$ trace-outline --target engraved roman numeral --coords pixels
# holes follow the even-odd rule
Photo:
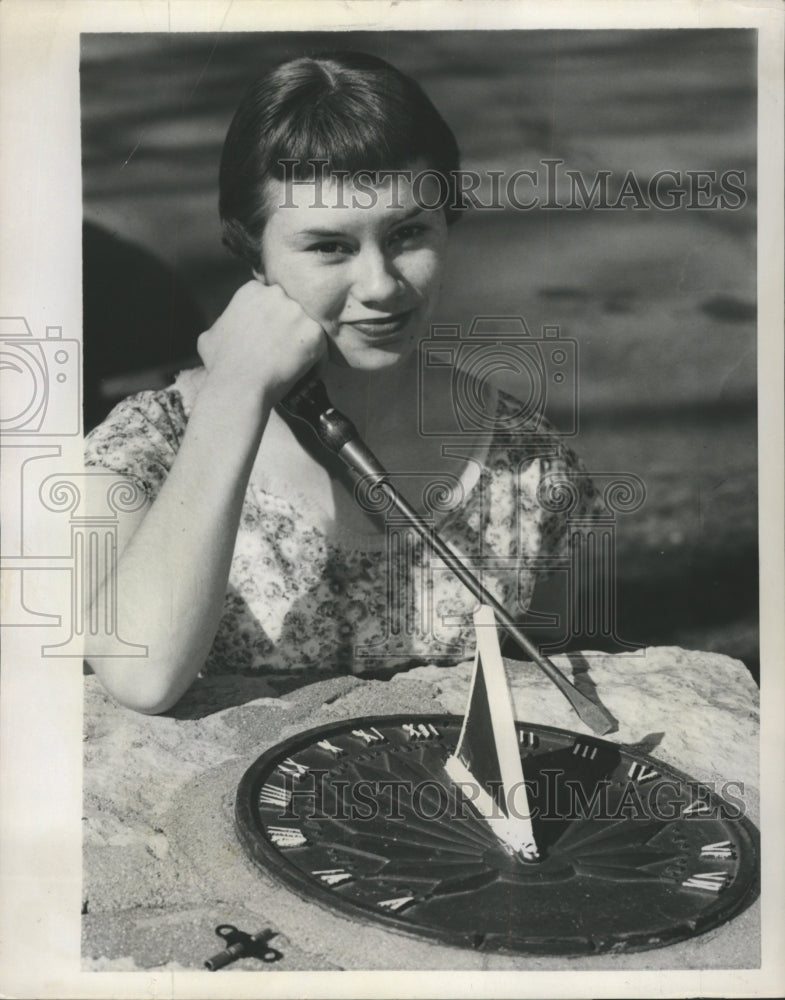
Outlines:
[[[301,846],[307,843],[307,839],[298,828],[271,826],[267,828],[268,836],[271,842],[280,847],[287,848],[291,848]]]
[[[366,731],[361,729],[356,730],[352,730],[352,735],[362,739],[368,745],[378,742],[387,742],[386,737],[374,727],[370,727],[370,731]]]
[[[703,814],[711,812],[711,806],[706,802],[699,799],[695,799],[683,810],[683,816]]]
[[[308,767],[295,761],[291,758],[287,758],[277,765],[277,770],[284,775],[292,777],[299,781],[309,771]]]
[[[410,739],[420,740],[423,739],[433,739],[440,735],[438,730],[430,723],[406,723],[401,727]]]
[[[734,859],[736,855],[731,842],[727,841],[718,842],[702,846],[700,852],[700,858],[729,859]]]
[[[331,753],[336,757],[344,755],[346,751],[339,747],[329,742],[331,741],[325,739],[325,740],[318,741],[317,746],[324,751]]]
[[[639,783],[644,783],[652,780],[659,776],[659,772],[653,768],[646,765],[640,762],[633,762],[628,771],[628,777]]]
[[[414,896],[403,896],[405,897],[392,898],[384,900],[378,901],[377,905],[382,908],[391,911],[397,911],[402,909],[410,904],[414,900]]]
[[[518,741],[520,746],[528,748],[536,748],[539,744],[539,739],[538,735],[531,731],[523,730],[518,731]]]
[[[285,788],[274,785],[265,785],[260,792],[258,801],[260,805],[287,806],[291,800],[291,792]]]
[[[597,753],[597,747],[586,743],[576,742],[573,748],[573,755],[579,756],[584,759],[593,760]]]
[[[329,869],[325,870],[312,870],[311,875],[319,876],[320,880],[331,886],[343,883],[353,878],[351,873],[343,869]]]
[[[706,872],[695,874],[681,884],[686,887],[700,889],[706,891],[717,893],[723,889],[728,881],[728,877],[726,873],[722,872]]]

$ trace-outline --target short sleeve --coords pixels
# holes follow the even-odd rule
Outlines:
[[[169,472],[179,449],[185,430],[187,419],[180,394],[176,391],[164,390],[139,393],[120,402],[100,425],[91,431],[85,439],[85,466],[101,468],[137,479],[150,501],[154,500]]]

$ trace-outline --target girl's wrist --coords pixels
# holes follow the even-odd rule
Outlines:
[[[272,395],[268,387],[257,379],[245,378],[234,376],[229,378],[215,369],[207,371],[207,376],[199,395],[208,398],[213,406],[230,416],[235,416],[240,419],[246,419],[250,416],[257,415],[265,421],[273,405],[270,400]]]
[[[215,441],[224,440],[231,446],[250,447],[253,451],[257,448],[272,408],[269,393],[264,386],[239,380],[234,384],[224,379],[212,377],[213,372],[209,372],[199,393],[190,422],[201,425],[202,432]]]

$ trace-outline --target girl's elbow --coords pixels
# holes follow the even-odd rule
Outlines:
[[[179,701],[181,694],[174,695],[170,692],[165,692],[160,695],[154,692],[139,694],[135,693],[128,699],[116,698],[123,706],[138,713],[150,716],[163,714],[173,707]]]
[[[120,705],[138,713],[151,716],[163,714],[176,705],[190,685],[190,680],[184,683],[181,677],[172,677],[148,664],[140,672],[138,662],[125,669],[118,669],[119,664],[115,663],[107,668],[98,662],[88,661],[109,695]]]

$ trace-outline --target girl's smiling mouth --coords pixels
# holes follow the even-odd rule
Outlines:
[[[398,334],[407,324],[415,311],[413,308],[405,311],[378,317],[368,317],[350,321],[345,321],[345,325],[350,326],[373,340],[391,338]]]

